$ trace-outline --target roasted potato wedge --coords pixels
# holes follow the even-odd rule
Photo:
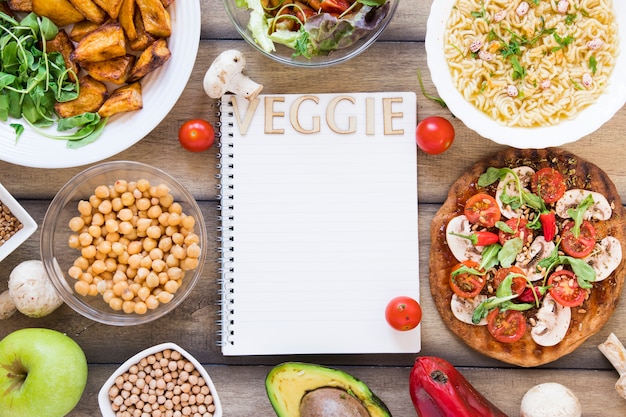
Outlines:
[[[93,0],[96,4],[100,6],[112,19],[117,19],[119,12],[121,6],[122,0]]]
[[[108,117],[114,114],[122,112],[127,112],[139,110],[143,107],[141,85],[138,81],[121,87],[115,90],[99,109],[98,112],[101,117]]]
[[[87,74],[79,79],[79,85],[80,91],[78,97],[74,100],[55,104],[55,110],[59,117],[66,118],[81,114],[87,112],[97,112],[108,97],[108,92],[105,84],[96,80]]]
[[[126,55],[126,42],[124,33],[118,21],[110,22],[99,27],[85,36],[77,45],[70,58],[79,63],[87,61],[92,62],[102,61]]]
[[[168,61],[171,56],[171,52],[167,45],[167,41],[161,38],[155,41],[145,50],[141,53],[134,66],[129,77],[129,82],[134,82],[144,77],[144,76],[158,68]]]
[[[82,21],[77,23],[73,25],[69,33],[69,36],[72,41],[77,43],[81,41],[87,34],[92,32],[98,28],[100,24],[87,20]]]
[[[142,17],[143,24],[146,31],[157,38],[165,38],[171,36],[171,22],[169,13],[165,9],[161,0],[136,0],[136,3]]]
[[[31,0],[7,0],[6,3],[9,9],[15,12],[31,12],[33,7],[33,1]]]
[[[14,16],[14,14],[13,10],[11,10],[7,2],[0,2],[0,11],[10,16]]]
[[[82,21],[86,18],[67,0],[32,0],[32,11],[40,16],[44,16],[49,18],[54,23],[58,26],[64,26]]]
[[[137,38],[133,40],[129,40],[130,49],[134,51],[142,51],[144,50],[157,39],[154,36],[145,31],[140,13],[136,12],[134,16],[134,22],[137,33]]]
[[[97,23],[102,23],[106,20],[108,16],[106,12],[101,8],[92,0],[69,0],[76,9],[88,20]]]
[[[136,7],[134,6],[136,5],[135,0],[123,0],[121,7],[119,12],[118,19],[129,41],[132,41],[138,38],[137,30],[135,26],[134,19]]]
[[[56,36],[51,40],[46,42],[46,50],[49,52],[60,52],[65,61],[65,65],[67,69],[71,70],[69,77],[73,82],[77,79],[80,69],[78,65],[70,58],[71,54],[74,49],[74,45],[66,31],[64,29],[60,29]]]
[[[131,72],[135,60],[135,56],[130,54],[108,60],[96,62],[84,62],[82,68],[95,79],[104,82],[109,82],[115,84],[120,85],[126,82]]]

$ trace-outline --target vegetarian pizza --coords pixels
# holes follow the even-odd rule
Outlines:
[[[509,149],[479,161],[453,184],[446,200],[433,219],[431,229],[430,286],[435,304],[446,325],[470,347],[498,360],[526,367],[536,366],[553,361],[571,352],[603,327],[616,307],[624,281],[624,244],[625,212],[618,193],[610,178],[597,166],[561,149]]]

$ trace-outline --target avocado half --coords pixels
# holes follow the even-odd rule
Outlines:
[[[369,388],[366,384],[349,374],[339,370],[318,365],[296,362],[287,362],[275,366],[267,375],[265,384],[268,397],[278,417],[300,417],[300,405],[303,398],[307,393],[320,388],[336,388],[344,391],[358,400],[365,408],[371,417],[391,417],[389,409]]]

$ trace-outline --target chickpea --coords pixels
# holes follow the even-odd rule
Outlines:
[[[135,302],[128,300],[127,301],[123,301],[122,305],[122,309],[124,312],[125,313],[129,314],[134,312],[135,304]]]
[[[85,225],[84,219],[81,217],[77,216],[70,219],[69,224],[70,229],[74,232],[79,232]]]
[[[152,205],[148,210],[148,216],[153,219],[159,219],[157,218],[161,215],[162,211],[161,207],[157,205]]]
[[[73,234],[69,236],[68,241],[68,246],[73,249],[76,249],[80,247],[80,244],[79,237],[77,234]]]
[[[78,202],[78,209],[79,213],[83,216],[90,216],[92,213],[92,207],[91,205],[88,201],[82,200]]]
[[[81,257],[76,258],[73,264],[75,266],[81,269],[82,270],[86,270],[89,266],[89,262],[87,258],[81,256]]]
[[[120,197],[116,197],[111,200],[111,205],[113,213],[114,212],[118,212],[124,208],[124,205]]]
[[[147,211],[152,205],[151,206],[151,202],[148,198],[142,197],[136,201],[136,205],[139,211]]]
[[[102,212],[97,212],[93,214],[91,222],[92,225],[100,226],[104,225],[105,221],[105,220],[104,216]]]
[[[75,279],[79,279],[82,275],[83,273],[82,269],[76,266],[73,266],[69,268],[68,273],[69,276]]]
[[[104,199],[109,197],[110,195],[110,191],[108,187],[109,186],[102,185],[95,187],[94,194],[95,196],[100,199]]]
[[[121,298],[116,297],[112,297],[114,298],[111,298],[108,304],[113,310],[118,311],[122,310],[122,306],[123,302]]]
[[[96,257],[97,251],[96,247],[92,245],[88,245],[90,246],[86,246],[81,249],[81,256],[82,258],[91,259]]]

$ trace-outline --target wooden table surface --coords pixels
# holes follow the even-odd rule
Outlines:
[[[626,416],[626,401],[618,396],[613,387],[619,376],[596,347],[612,332],[626,342],[626,306],[622,301],[608,324],[573,353],[557,361],[535,369],[522,369],[490,359],[468,348],[446,328],[436,311],[428,289],[429,228],[432,217],[445,198],[449,186],[468,167],[484,155],[503,148],[468,129],[459,120],[420,93],[416,71],[421,71],[427,91],[435,92],[426,63],[424,40],[431,0],[404,0],[382,38],[367,51],[350,62],[324,69],[300,69],[280,65],[256,52],[241,39],[228,20],[220,0],[203,0],[201,41],[194,70],[182,96],[169,115],[145,139],[108,160],[134,160],[152,164],[169,172],[187,185],[202,207],[210,236],[216,235],[216,147],[198,155],[184,151],[177,142],[177,129],[187,119],[201,117],[216,123],[216,103],[202,92],[202,79],[212,60],[223,50],[235,48],[244,52],[248,61],[246,74],[264,86],[265,93],[310,93],[372,91],[415,91],[418,95],[418,121],[430,115],[441,115],[451,120],[456,130],[456,140],[451,149],[437,157],[418,152],[418,164],[421,304],[424,312],[422,326],[422,355],[438,355],[452,362],[486,396],[510,416],[518,416],[520,400],[528,389],[538,383],[551,381],[563,383],[574,391],[582,403],[584,416]],[[416,354],[382,355],[224,357],[216,345],[218,286],[216,255],[207,260],[201,281],[187,300],[173,312],[156,322],[135,327],[111,327],[88,320],[64,305],[46,318],[30,319],[18,313],[0,323],[0,337],[23,327],[44,327],[60,330],[75,339],[85,351],[90,365],[88,385],[80,402],[70,416],[98,416],[97,391],[116,366],[140,350],[158,343],[171,341],[191,352],[209,370],[223,404],[225,417],[274,416],[264,390],[264,378],[272,365],[294,359],[338,367],[362,379],[388,406],[395,417],[416,416],[408,391],[408,375]],[[60,187],[83,167],[51,170],[23,167],[0,161],[0,182],[14,194],[40,225],[49,203]],[[564,148],[597,164],[608,172],[626,202],[626,155],[622,154],[626,111],[622,109],[599,130]],[[10,270],[23,260],[39,258],[39,230],[25,244],[3,261],[0,270],[0,291],[6,290]],[[211,243],[210,253],[215,253],[215,243]]]

